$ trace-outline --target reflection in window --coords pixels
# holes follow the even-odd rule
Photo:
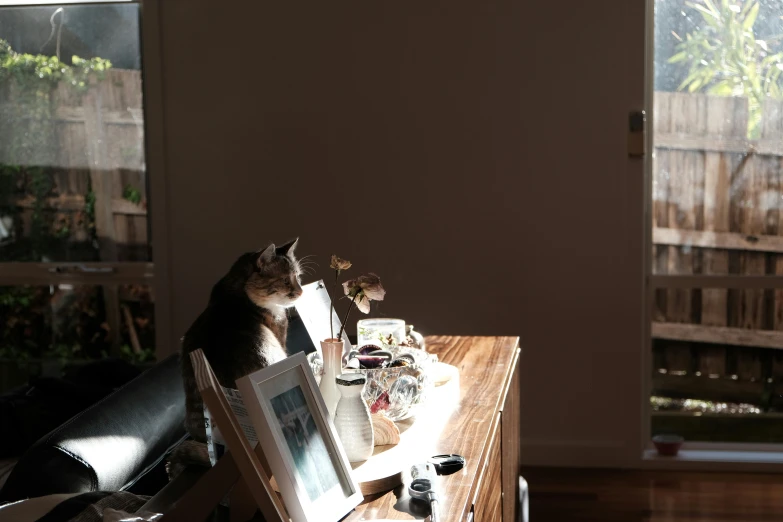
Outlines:
[[[139,9],[137,4],[0,8],[0,261],[147,261],[151,259],[148,230],[139,39]]]
[[[58,376],[57,368],[114,355],[144,366],[154,359],[154,295],[147,278],[112,277],[122,271],[117,262],[151,262],[141,74],[139,7],[138,3],[114,3],[79,5],[66,4],[28,7],[0,6],[0,277],[0,392],[38,375]],[[104,263],[109,266],[76,270],[82,274],[102,274],[100,284],[66,284],[58,263]],[[40,267],[43,283],[36,286],[19,285],[17,277],[31,266]]]

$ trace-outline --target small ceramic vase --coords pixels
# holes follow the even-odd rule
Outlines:
[[[344,340],[328,339],[321,342],[323,365],[323,372],[319,386],[320,390],[329,413],[330,419],[334,420],[337,404],[340,399],[340,393],[337,386],[336,379],[342,372],[342,357],[344,346]]]
[[[349,462],[360,462],[368,460],[372,456],[374,445],[374,433],[369,408],[361,396],[366,382],[365,374],[355,373],[339,375],[336,380],[342,397],[338,403],[334,421],[335,428],[344,448]]]

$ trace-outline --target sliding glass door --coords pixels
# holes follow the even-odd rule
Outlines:
[[[652,409],[651,434],[674,433],[696,442],[783,443],[783,4],[777,0],[654,0],[654,60],[651,265]]]

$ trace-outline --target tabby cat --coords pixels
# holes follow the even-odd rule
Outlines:
[[[242,255],[223,278],[213,287],[207,308],[196,320],[184,336],[182,348],[182,368],[186,399],[186,429],[195,441],[206,442],[206,435],[202,401],[196,385],[189,354],[196,349],[202,349],[221,385],[225,387],[236,388],[236,379],[286,358],[285,346],[288,322],[285,311],[303,294],[300,282],[301,265],[294,255],[298,239],[277,247],[273,243],[261,251]]]

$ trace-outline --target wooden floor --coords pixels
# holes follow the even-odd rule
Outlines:
[[[529,485],[530,522],[588,521],[593,522],[762,522],[783,521],[783,474],[705,473],[683,472],[657,472],[528,468],[522,472]]]

